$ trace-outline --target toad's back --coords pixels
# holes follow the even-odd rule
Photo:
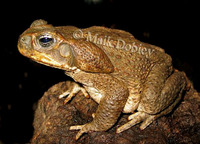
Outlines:
[[[141,42],[133,37],[134,36],[127,32],[120,30],[94,26],[89,28],[83,29],[79,29],[75,27],[71,27],[65,26],[67,27],[56,27],[57,31],[63,35],[67,39],[71,38],[74,39],[78,39],[82,38],[97,45],[104,51],[111,61],[114,67],[114,72],[111,74],[130,83],[130,79],[131,80],[137,83],[141,83],[144,81],[152,67],[157,63],[162,62],[169,63],[171,66],[171,57],[164,52],[164,50],[159,47],[145,43]]]

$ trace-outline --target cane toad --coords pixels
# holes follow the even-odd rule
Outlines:
[[[18,45],[19,52],[23,55],[39,63],[64,70],[66,74],[74,79],[77,83],[72,89],[65,92],[58,97],[61,98],[67,96],[64,103],[67,103],[77,92],[82,91],[87,98],[88,95],[99,104],[97,111],[93,116],[93,120],[90,122],[83,125],[71,126],[69,130],[80,130],[76,136],[76,140],[84,133],[91,131],[105,131],[113,126],[122,112],[129,113],[128,122],[117,129],[116,132],[119,133],[141,122],[142,122],[140,128],[144,129],[157,118],[170,113],[180,99],[187,82],[184,73],[174,69],[172,65],[172,60],[170,56],[164,52],[164,50],[156,46],[141,42],[129,33],[121,30],[95,26],[83,29],[72,26],[66,26],[54,27],[43,20],[36,20],[31,25],[19,38]]]

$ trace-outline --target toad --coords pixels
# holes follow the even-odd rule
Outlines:
[[[116,133],[122,132],[141,122],[140,129],[144,129],[156,119],[171,112],[180,100],[183,92],[187,84],[185,73],[174,69],[172,65],[172,59],[162,48],[142,42],[134,38],[134,36],[127,32],[120,30],[96,26],[82,29],[72,26],[63,26],[55,27],[42,20],[36,20],[31,25],[19,38],[18,43],[18,49],[21,54],[39,63],[52,67],[64,70],[67,76],[71,77],[77,82],[72,89],[68,90],[60,95],[59,98],[65,97],[65,103],[66,103],[81,90],[86,97],[89,96],[99,104],[91,122],[81,125],[71,126],[69,130],[79,130],[76,136],[76,140],[84,133],[91,131],[106,131],[114,125],[122,112],[131,114],[128,118],[129,121],[117,129]]]

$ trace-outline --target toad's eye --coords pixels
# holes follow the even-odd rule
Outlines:
[[[55,41],[55,39],[48,35],[42,35],[44,36],[40,36],[39,40],[39,44],[43,47],[46,48],[51,46]]]

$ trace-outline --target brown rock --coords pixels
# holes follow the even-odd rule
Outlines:
[[[71,82],[67,81],[68,82],[61,82],[51,87],[43,96],[40,100],[36,109],[35,114],[34,123],[33,123],[35,131],[31,142],[39,144],[45,143],[68,144],[100,144],[104,143],[109,144],[133,144],[137,143],[142,144],[148,144],[183,143],[200,143],[200,96],[193,87],[186,93],[183,99],[173,112],[166,116],[162,117],[155,121],[148,127],[144,130],[139,129],[138,125],[131,128],[119,134],[115,134],[116,128],[127,122],[127,114],[122,114],[116,124],[112,128],[105,132],[92,132],[85,134],[77,141],[75,141],[75,136],[78,132],[69,130],[70,125],[84,124],[92,120],[92,113],[95,112],[98,105],[91,99],[85,98],[81,92],[76,95],[68,104],[64,105],[64,99],[58,99],[58,97],[61,93],[69,88]]]

